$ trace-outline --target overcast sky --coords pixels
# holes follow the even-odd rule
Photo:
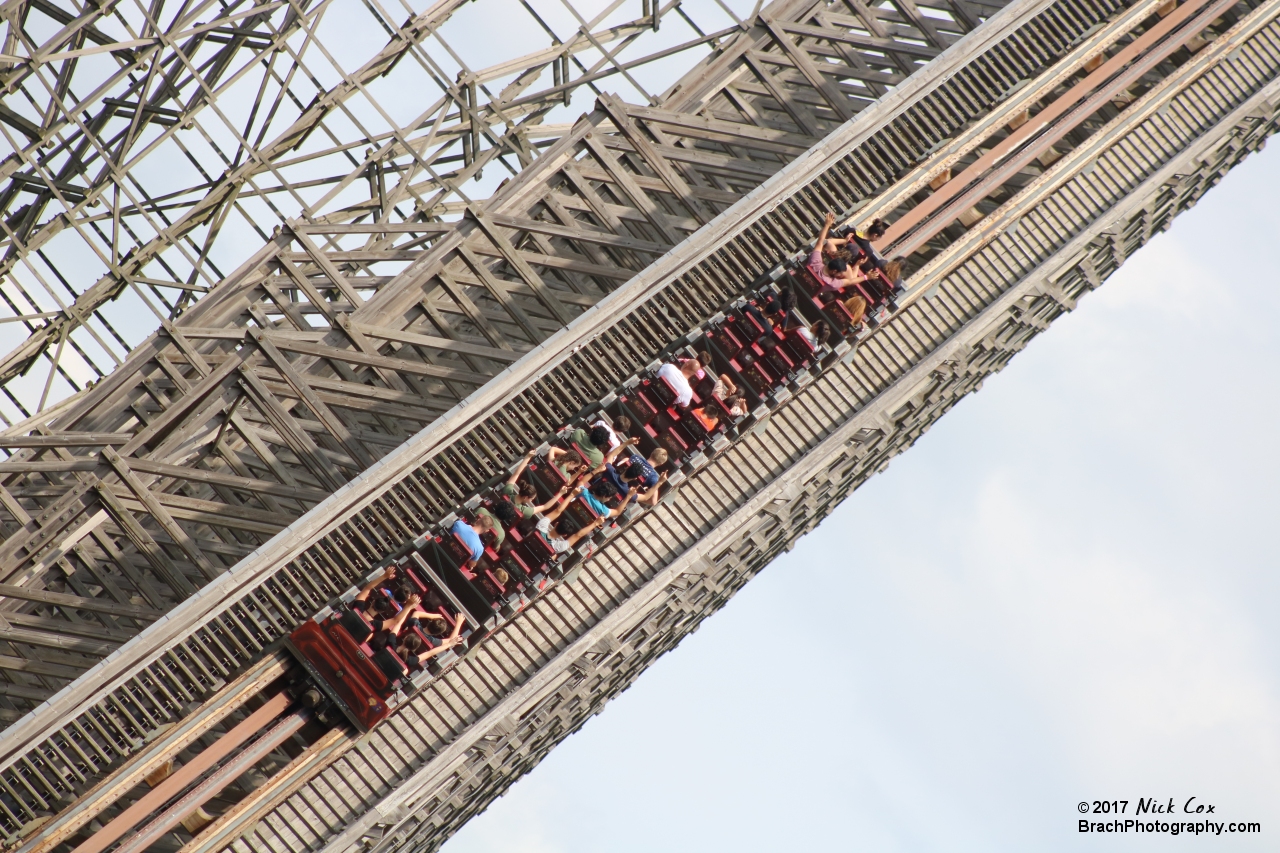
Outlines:
[[[444,847],[447,853],[585,853],[597,851],[1274,850],[1280,846],[1280,593],[1275,542],[1280,501],[1280,402],[1280,143],[1251,159],[987,383],[756,580]],[[1153,798],[1180,803],[1192,796],[1215,806],[1218,819],[1261,821],[1263,835],[1226,839],[1079,835],[1079,801]]]

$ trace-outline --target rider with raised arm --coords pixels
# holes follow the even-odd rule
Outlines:
[[[508,499],[522,519],[532,517],[535,513],[537,490],[533,483],[527,480],[521,481],[521,477],[536,454],[536,449],[527,453],[513,472],[506,481],[495,489],[496,493]]]

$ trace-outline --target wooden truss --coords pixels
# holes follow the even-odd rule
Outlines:
[[[183,125],[226,115],[219,89],[258,73],[268,114],[290,100],[327,5],[184,7],[161,29],[153,11],[125,49],[102,29],[121,7],[91,5],[40,47],[23,34],[24,21],[53,12],[31,0],[7,5],[10,94],[44,86],[47,119],[0,118],[14,152],[6,205],[33,186],[38,199],[8,216],[6,272],[61,276],[44,250],[68,233],[95,246],[104,277],[52,311],[34,312],[5,288],[15,313],[50,314],[26,320],[32,336],[5,360],[0,378],[14,383],[39,360],[52,365],[39,403],[0,437],[10,456],[0,464],[0,716],[11,721],[231,566],[726,209],[989,15],[996,6],[953,0],[927,8],[910,2],[781,0],[725,31],[697,35],[680,50],[702,49],[698,65],[664,93],[639,106],[603,91],[596,83],[631,79],[646,59],[624,60],[621,48],[682,11],[674,2],[622,27],[584,20],[579,35],[541,52],[450,80],[426,48],[461,3],[442,3],[394,28],[386,49],[299,109],[285,131],[264,143],[275,123],[255,120],[240,125],[224,171],[171,194],[147,195],[142,174],[162,138],[181,145]],[[162,326],[87,387],[51,403],[50,386],[71,353],[96,366],[90,344],[113,333],[104,313],[113,298],[131,293],[147,299]],[[369,104],[377,81],[412,65],[442,88],[437,103],[406,122],[371,131],[354,118],[353,101]],[[217,271],[218,234],[233,213],[247,220],[280,222],[258,251],[225,276]],[[65,85],[88,55],[120,66],[114,81],[72,103]],[[526,448],[494,432],[469,446],[476,465],[497,471]],[[568,125],[543,122],[581,86],[596,89],[593,109]],[[513,172],[477,201],[461,187],[486,169]],[[429,517],[448,504],[404,507],[407,518]],[[556,418],[529,412],[540,435],[557,428]],[[511,79],[497,94],[485,82]],[[810,223],[796,223],[798,244]]]
[[[40,412],[107,374],[163,320],[172,320],[244,258],[222,246],[267,236],[286,221],[449,221],[553,146],[574,115],[607,87],[623,87],[638,104],[661,105],[668,95],[649,94],[642,81],[652,63],[676,56],[705,67],[687,83],[715,87],[721,59],[753,22],[760,34],[737,60],[748,75],[726,93],[735,115],[763,96],[764,123],[774,120],[814,136],[830,126],[820,112],[846,118],[974,26],[985,6],[952,0],[932,10],[912,3],[776,3],[751,22],[741,20],[726,6],[692,16],[680,3],[643,3],[635,20],[626,19],[633,0],[616,0],[592,20],[576,15],[577,31],[558,32],[532,0],[514,0],[502,13],[522,16],[552,42],[544,49],[472,71],[451,39],[475,24],[474,4],[443,0],[401,22],[377,4],[355,25],[386,31],[389,40],[373,57],[349,60],[332,41],[347,36],[351,16],[328,2],[185,4],[87,3],[77,16],[43,0],[16,0],[3,6],[7,45],[0,64],[7,88],[0,126],[11,151],[0,192],[3,296],[12,315],[7,354],[0,361],[0,415],[12,424]],[[405,89],[429,95],[401,117]],[[649,47],[665,20],[663,45]],[[128,312],[110,306],[123,298]]]

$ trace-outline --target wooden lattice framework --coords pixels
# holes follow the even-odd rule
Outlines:
[[[656,52],[703,58],[666,92],[632,104],[600,88],[610,80],[633,80],[646,57],[623,61],[622,49],[682,10],[678,4],[644,7],[642,18],[597,32],[604,15],[548,50],[449,80],[425,48],[462,4],[444,1],[392,28],[387,47],[306,105],[288,81],[310,76],[299,43],[312,45],[327,5],[244,6],[188,7],[130,23],[123,5],[90,5],[38,43],[31,22],[55,13],[47,3],[9,3],[8,92],[45,116],[39,123],[15,108],[0,117],[13,150],[6,203],[34,190],[37,200],[11,209],[6,259],[11,284],[49,264],[41,246],[60,235],[85,240],[108,271],[56,311],[22,320],[31,333],[0,367],[0,379],[15,385],[37,363],[47,364],[38,403],[0,437],[11,456],[0,464],[0,644],[0,716],[11,721],[275,535],[293,520],[519,359],[976,26],[995,6],[956,0],[940,3],[780,0],[730,27]],[[214,140],[202,121],[231,122],[218,97],[259,73],[263,117],[298,106],[288,127],[265,142],[280,122],[255,119],[237,130],[224,171],[174,193],[145,194],[142,178],[165,142],[181,147],[185,128]],[[435,103],[406,122],[367,132],[355,117],[376,102],[375,82],[410,67],[443,88]],[[88,353],[114,298],[148,298],[160,327],[109,372]],[[223,276],[215,263],[221,226],[235,215],[271,231],[248,260]],[[48,393],[72,357],[98,365],[94,385],[57,400]],[[503,464],[515,448],[500,434],[476,446],[475,471],[457,472],[463,483]],[[581,86],[599,93],[591,110],[570,124],[542,124]],[[109,58],[120,68],[71,104],[88,57]],[[513,174],[478,201],[463,183],[504,166]],[[512,80],[496,94],[485,83]]]

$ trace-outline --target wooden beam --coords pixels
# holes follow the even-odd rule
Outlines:
[[[64,633],[31,629],[8,625],[0,628],[0,640],[71,652],[77,652],[99,658],[105,657],[117,648],[119,644],[68,636]]]
[[[276,284],[264,282],[262,286],[270,298],[290,322],[300,331],[308,331],[313,328],[306,318],[304,313],[300,310],[298,304],[286,296]],[[319,312],[323,314],[323,310],[318,308]]]
[[[584,138],[584,144],[588,147],[596,160],[609,174],[613,180],[627,195],[636,209],[640,211],[658,232],[673,246],[681,242],[684,236],[677,231],[669,222],[667,216],[661,211],[621,165],[606,145],[592,133]]]
[[[362,352],[376,356],[381,355],[379,346],[370,340],[362,331],[351,324],[349,315],[339,314],[337,318],[337,328],[343,332],[351,343]],[[395,371],[384,368],[373,368],[374,372],[379,376],[385,385],[398,391],[407,392],[411,390],[408,382]],[[344,377],[354,381],[358,378],[353,370],[343,362],[337,362],[341,372],[345,367]]]
[[[567,207],[572,203],[584,204],[588,210],[608,228],[618,235],[631,235],[621,218],[599,194],[591,184],[585,170],[587,163],[580,161],[565,164],[561,171],[575,195],[566,195],[558,200]],[[637,269],[647,265],[648,261],[628,251],[627,255]],[[602,175],[608,174],[603,168],[596,166]]]
[[[47,688],[18,684],[0,680],[0,695],[35,702],[44,702],[54,695],[55,691]]]
[[[308,384],[269,337],[270,333],[253,328],[250,332],[251,337],[256,341],[274,368],[296,392],[304,403],[316,416],[333,437],[363,466],[367,468],[374,461],[360,444],[354,440],[346,424],[322,402],[316,396]]]
[[[251,507],[232,513],[232,506],[176,496],[166,496],[170,498],[165,504],[166,514],[173,519],[183,519],[209,525],[233,528],[270,537],[279,532],[288,522],[281,523],[271,513],[259,512],[255,514]],[[144,504],[135,498],[121,497],[122,505],[128,508],[136,507],[145,508]],[[207,508],[199,507],[203,503]]]
[[[284,444],[292,450],[302,464],[316,476],[319,481],[335,491],[345,483],[345,479],[329,459],[302,429],[298,427],[293,418],[255,374],[252,370],[241,367],[240,372],[241,385],[248,392],[267,421],[280,436]],[[246,432],[253,430],[247,425]]]
[[[307,255],[330,279],[334,286],[357,308],[365,303],[348,280],[338,269],[325,252],[321,250],[311,241],[306,232],[294,231],[294,235],[297,243],[302,246]]]
[[[148,425],[136,433],[132,439],[121,448],[119,455],[129,457],[178,426],[179,422],[228,380],[252,353],[252,348],[242,347],[231,354],[216,368],[206,375],[186,393],[176,400]]]
[[[278,267],[283,270],[296,287],[306,295],[308,302],[332,324],[337,312],[336,307],[318,291],[314,283],[297,268],[292,261],[292,255],[288,253],[283,253],[275,259]]]
[[[88,541],[78,541],[73,549],[81,559],[90,560],[96,559],[99,553],[108,561],[119,568],[125,577],[153,608],[163,610],[171,606],[154,580],[152,576],[140,570],[135,561],[121,551],[103,523],[94,525],[87,533]],[[101,507],[94,515],[96,519],[99,513],[104,516],[110,517],[106,509]]]
[[[527,262],[553,269],[581,273],[589,276],[603,278],[613,281],[626,281],[635,276],[636,271],[623,265],[605,266],[562,256],[542,254],[524,250],[522,254]],[[591,297],[579,294],[562,293],[560,297],[563,301],[588,306],[597,301]],[[497,255],[496,250],[485,244],[468,244],[468,248],[479,254]],[[464,274],[460,272],[454,272],[455,278],[462,283],[473,283],[477,286],[481,286],[481,279]],[[523,293],[529,290],[523,284],[511,283],[508,292]],[[643,263],[636,266],[643,267]]]
[[[313,383],[319,397],[332,406],[381,418],[393,418],[409,422],[397,434],[378,434],[369,440],[382,446],[396,447],[424,425],[429,424],[458,402],[455,398],[442,398],[428,397],[412,392],[400,392],[382,387],[345,382],[341,380],[326,380],[325,384]],[[361,430],[354,434],[362,440],[374,434]],[[278,390],[285,394],[291,393],[291,389],[282,384]],[[424,404],[429,400],[435,400],[434,407],[429,408]],[[337,391],[322,390],[333,386]]]
[[[424,297],[419,300],[418,305],[427,321],[439,332],[451,340],[461,340],[461,335],[441,309],[435,305],[430,297]],[[460,358],[473,370],[479,373],[481,369],[476,358],[463,353]]]
[[[573,225],[562,225],[524,217],[504,215],[494,215],[490,218],[495,224],[511,228],[570,240],[639,251],[655,256],[664,254],[670,249],[668,245],[585,227],[585,224]]]
[[[633,252],[615,249],[611,252],[592,242],[584,240],[571,241],[564,240],[576,252],[584,254],[591,264],[604,268],[617,267],[619,258],[634,259]],[[557,187],[548,186],[540,198],[541,207],[549,212],[559,226],[571,229],[582,228],[586,223],[579,221],[560,200],[562,196]],[[544,252],[553,252],[554,247],[549,244],[550,236],[531,231],[530,233]],[[518,218],[531,219],[533,215]],[[590,227],[590,231],[598,230]]]
[[[929,42],[940,49],[944,49],[948,46],[948,42],[939,32],[933,20],[927,18],[911,0],[889,0],[890,5],[898,10],[905,20],[909,21]]]
[[[230,425],[262,463],[269,469],[287,486],[298,485],[286,466],[282,464],[265,443],[261,441],[237,411],[239,401],[245,398],[238,395],[237,400],[224,415],[224,425]],[[199,374],[206,375],[209,371],[207,359],[193,348],[184,335],[175,329],[166,329],[188,361]],[[155,358],[179,389],[185,389],[189,387],[177,370],[171,365],[162,353]],[[227,451],[215,447],[227,464],[234,468],[241,467],[240,476],[247,476],[247,470],[233,451]],[[264,497],[263,501],[269,506],[275,505],[271,497]]]
[[[37,660],[30,660],[9,655],[0,655],[0,669],[19,672],[27,672],[34,675],[51,677],[69,680],[74,680],[88,668],[88,661],[84,667],[77,667]]]
[[[27,461],[6,461],[0,462],[0,473],[40,473],[44,472],[57,473],[82,472],[94,471],[102,464],[94,459],[85,459],[81,458],[70,460]]]
[[[15,558],[19,550],[24,550],[30,555],[44,548],[50,541],[78,519],[81,512],[85,509],[84,499],[95,483],[77,482],[61,497],[41,511],[37,517],[23,527],[21,531],[7,539],[0,547],[0,577],[9,578],[21,562]]]
[[[435,222],[400,222],[336,224],[295,222],[289,227],[296,233],[325,235],[348,234],[395,234],[406,233],[427,235],[452,233],[454,227],[453,223]]]
[[[765,58],[775,61],[772,57],[767,57],[752,51],[745,54],[744,59],[766,91],[777,103],[780,109],[786,112],[804,133],[819,138],[826,135],[810,112],[791,95],[769,71],[761,60]]]
[[[624,104],[609,94],[603,92],[598,98],[598,102],[608,113],[631,145],[669,190],[689,211],[702,226],[714,217],[692,193],[690,188],[666,158],[660,154],[628,114]]]
[[[436,279],[440,282],[440,288],[453,300],[459,311],[470,320],[492,345],[501,349],[516,351],[510,341],[493,325],[450,272],[442,267],[436,275]]]
[[[403,417],[424,423],[434,420],[454,405],[457,401],[448,397],[440,400],[411,391],[403,392],[388,388],[329,377],[312,377],[312,385],[321,392],[333,392],[331,396],[347,398],[342,405],[360,411],[376,411],[379,405],[388,405],[387,413],[397,417]],[[372,401],[372,405],[363,405],[360,400]]]
[[[430,364],[387,356],[373,355],[353,350],[347,350],[322,344],[273,337],[270,333],[263,333],[264,339],[269,339],[281,349],[349,363],[390,369],[412,374],[437,378],[458,380],[481,386],[489,380],[490,376],[461,369]]]
[[[762,162],[705,150],[657,144],[650,144],[655,156],[662,157],[674,162],[687,163],[704,173],[718,174],[747,180],[758,183],[768,179],[781,168],[781,164],[773,162]],[[605,144],[614,149],[622,149],[624,144],[614,139]],[[662,185],[663,190],[667,189],[666,185]]]
[[[182,465],[176,465],[139,458],[129,459],[130,467],[136,471],[183,480],[288,498],[297,498],[317,503],[327,497],[329,493],[294,484],[283,484]]]
[[[106,599],[85,597],[36,589],[10,584],[0,584],[0,596],[10,598],[84,610],[135,619],[148,622],[154,621],[164,615],[163,611],[133,605],[114,602]]]
[[[942,51],[937,47],[884,36],[866,36],[850,28],[866,29],[866,23],[860,19],[834,13],[823,15],[834,25],[830,27],[816,27],[805,24],[779,20],[772,24],[779,29],[799,36],[844,43],[855,47],[900,54],[924,60],[935,58]]]
[[[532,343],[539,343],[547,337],[532,320],[519,304],[512,299],[508,291],[508,284],[494,275],[488,267],[466,244],[458,246],[457,253],[488,293],[507,313],[513,321],[522,328]]]
[[[483,232],[526,284],[533,289],[535,296],[562,325],[566,325],[577,315],[568,309],[546,285],[541,278],[528,264],[497,225],[490,219],[481,206],[473,205],[468,207],[468,212],[480,225]]]
[[[107,484],[99,482],[94,486],[98,496],[111,518],[135,547],[147,560],[179,601],[195,594],[196,588],[173,563],[163,549],[120,502]]]
[[[708,186],[693,186],[690,191],[705,202],[714,202],[727,206],[737,202],[745,193],[729,191]],[[576,171],[583,177],[606,184],[614,183],[612,175],[593,161],[583,160],[575,164]],[[616,218],[623,221],[647,222],[643,214],[631,207],[604,202]],[[666,186],[659,180],[646,175],[630,174],[631,179],[641,188],[658,192],[666,192]],[[677,214],[673,214],[668,217],[671,224],[691,231],[697,229],[696,220]],[[576,198],[563,196],[559,199],[565,206],[585,210],[589,208]],[[612,138],[606,138],[606,145],[623,150],[627,148],[626,143]]]
[[[87,447],[126,444],[132,437],[131,433],[53,433],[46,435],[37,435],[6,437],[0,437],[0,447],[5,448]]]
[[[359,323],[353,321],[348,324],[354,329],[368,336],[447,352],[484,358],[512,364],[522,356],[522,352],[459,341],[407,330],[403,331],[392,328]]]
[[[656,108],[626,104],[627,113],[635,118],[676,128],[681,135],[691,131],[699,131],[714,139],[733,139],[750,148],[788,154],[793,158],[807,151],[819,140],[813,137],[756,125],[721,120],[711,117],[680,112],[673,112]]]
[[[334,249],[325,253],[325,257],[333,263],[365,263],[387,261],[414,261],[428,254],[432,249],[412,246],[405,246],[381,249],[374,246],[356,249]],[[304,252],[281,253],[279,261],[295,261],[305,264],[311,263],[311,256]],[[302,271],[297,271],[299,276],[305,278],[314,289],[317,285],[327,288],[332,287],[327,276],[302,275]],[[368,280],[386,283],[387,276],[370,276]],[[364,282],[364,277],[357,277],[348,281]],[[330,301],[330,306],[335,306],[335,302]]]

